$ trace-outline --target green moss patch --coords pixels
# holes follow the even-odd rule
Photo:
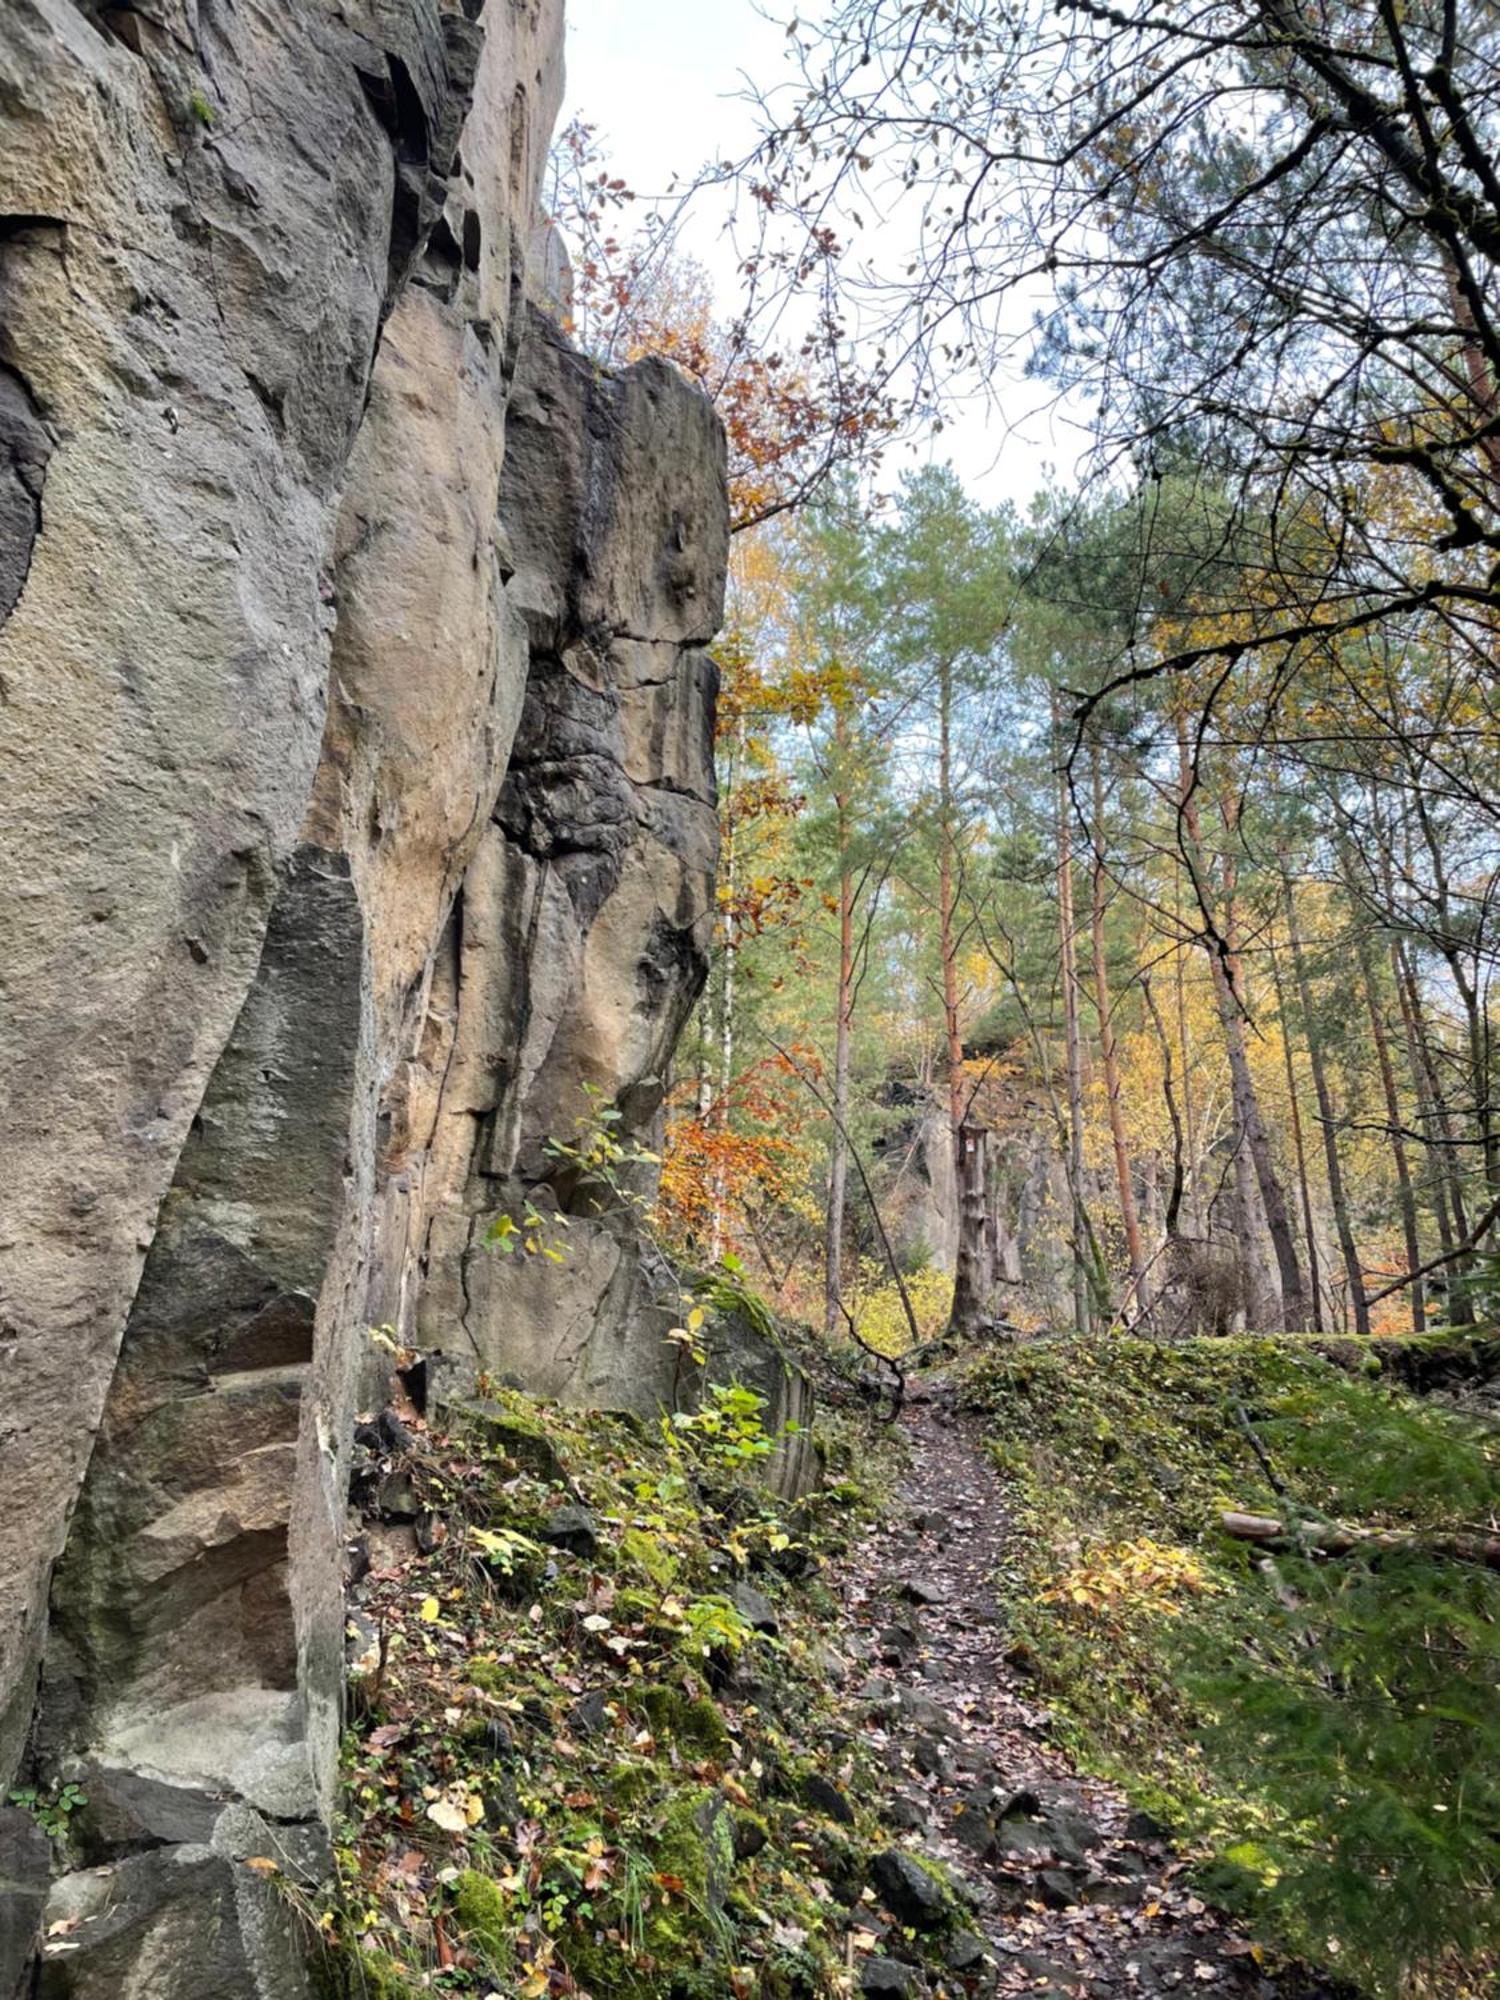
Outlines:
[[[869,1517],[851,1498],[805,1501],[785,1515],[759,1481],[744,1443],[754,1414],[735,1405],[733,1430],[570,1413],[501,1390],[443,1431],[407,1421],[413,1442],[400,1467],[413,1486],[425,1545],[376,1570],[361,1589],[357,1618],[380,1635],[353,1687],[345,1759],[339,1890],[323,1918],[339,1994],[442,1992],[593,1995],[593,2000],[687,2000],[744,1993],[812,2000],[845,1992],[848,1943],[872,1850],[892,1837],[878,1822],[875,1779],[849,1750],[840,1778],[856,1808],[855,1824],[809,1838],[807,1814],[782,1782],[834,1723],[833,1695],[819,1680],[818,1569]],[[534,1547],[535,1527],[563,1500],[588,1509],[598,1537],[591,1557],[555,1557]],[[775,1604],[777,1634],[755,1633],[734,1605],[734,1585],[747,1576]],[[797,1582],[782,1574],[790,1550],[801,1557]]]
[[[1463,1364],[1432,1344],[1339,1343],[1241,1338],[1157,1346],[1147,1341],[1041,1342],[986,1358],[966,1379],[1017,1498],[1015,1656],[1042,1680],[1076,1752],[1184,1828],[1203,1854],[1214,1894],[1260,1912],[1285,1942],[1387,1995],[1488,1992],[1500,1911],[1500,1574],[1426,1550],[1423,1536],[1495,1523],[1500,1446],[1494,1426],[1410,1395],[1397,1385]],[[1410,1535],[1411,1546],[1325,1558],[1300,1534],[1338,1522]],[[1223,1534],[1219,1516],[1230,1509],[1281,1519],[1291,1532],[1274,1554]]]

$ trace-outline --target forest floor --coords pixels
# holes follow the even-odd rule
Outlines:
[[[1209,1996],[1312,1996],[1333,1991],[1296,1973],[1273,1974],[1250,1941],[1196,1895],[1165,1830],[1106,1783],[1081,1774],[1049,1739],[1049,1716],[1026,1673],[1007,1659],[1007,1598],[1023,1587],[1004,1483],[985,1448],[983,1432],[943,1384],[915,1383],[902,1417],[908,1467],[886,1521],[841,1566],[837,1578],[848,1620],[835,1642],[846,1656],[867,1663],[865,1726],[895,1788],[888,1814],[908,1823],[922,1847],[973,1889],[972,1923],[999,1961],[998,1992],[1049,1996],[1049,2000],[1188,1992]],[[903,1992],[899,1972],[866,1991]]]

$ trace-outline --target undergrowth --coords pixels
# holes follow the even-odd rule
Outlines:
[[[830,1475],[820,1496],[785,1507],[753,1475],[766,1443],[745,1390],[717,1393],[702,1415],[653,1426],[624,1415],[567,1413],[504,1390],[439,1432],[407,1418],[390,1480],[415,1526],[372,1531],[373,1572],[361,1588],[359,1673],[346,1743],[338,1893],[322,1914],[326,1986],[343,2000],[402,2000],[418,1991],[639,2000],[741,1995],[791,2000],[847,1991],[848,1938],[867,1889],[874,1788],[859,1746],[835,1727],[818,1641],[836,1611],[819,1571],[875,1506],[868,1451],[826,1436]],[[848,1818],[809,1806],[803,1794],[812,1771],[833,1780],[850,1803]]]
[[[1147,1341],[1040,1342],[989,1356],[969,1374],[969,1399],[988,1416],[996,1456],[1013,1477],[1022,1515],[1015,1657],[1044,1683],[1076,1751],[1177,1822],[1204,1856],[1206,1883],[1221,1902],[1257,1912],[1285,1943],[1385,1997],[1490,1993],[1500,1916],[1500,1574],[1420,1548],[1420,1532],[1494,1525],[1500,1452],[1494,1428],[1406,1395],[1383,1378],[1379,1344],[1329,1357],[1310,1341],[1245,1338],[1156,1345]],[[1324,1558],[1295,1529],[1330,1522],[1413,1531],[1414,1548]],[[1292,1526],[1291,1548],[1270,1556],[1219,1529],[1224,1509],[1274,1516]]]

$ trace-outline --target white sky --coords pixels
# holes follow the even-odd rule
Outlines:
[[[567,94],[561,123],[581,114],[598,127],[608,159],[629,185],[643,194],[663,192],[674,176],[688,177],[708,158],[741,156],[753,144],[754,128],[748,107],[735,101],[746,73],[763,86],[791,76],[783,31],[759,12],[753,0],[568,0]],[[989,505],[1008,499],[1023,505],[1054,465],[1070,472],[1081,446],[1078,432],[1037,407],[1047,392],[1018,378],[1001,386],[998,409],[966,413],[936,441],[930,456],[951,460],[979,499]],[[716,228],[718,218],[705,213],[686,233],[692,250],[711,271],[726,309],[733,301],[733,263]],[[794,0],[768,0],[772,11],[789,15]],[[803,0],[802,18],[814,10]]]

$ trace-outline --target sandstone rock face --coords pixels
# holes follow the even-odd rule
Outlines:
[[[10,1159],[0,1206],[0,1450],[14,1501],[0,1576],[0,1784],[81,1785],[89,1801],[65,1856],[22,1814],[0,1813],[0,2000],[20,1991],[144,2000],[291,2000],[305,1989],[296,1935],[248,1857],[312,1878],[325,1866],[341,1702],[347,1438],[380,1365],[370,1326],[420,1342],[460,1381],[488,1366],[544,1391],[648,1407],[680,1387],[663,1333],[680,1304],[638,1226],[649,1165],[605,1192],[571,1182],[554,1151],[607,1109],[628,1151],[655,1136],[671,1051],[705,969],[715,856],[710,642],[720,617],[727,536],[722,439],[710,408],[662,363],[602,376],[534,308],[566,288],[551,240],[532,250],[540,172],[560,90],[561,0],[0,1],[0,1062]],[[496,1256],[486,1236],[528,1203],[569,1214],[564,1262]]]
[[[703,648],[721,616],[725,545],[722,442],[711,412],[660,363],[646,362],[609,381],[538,323],[526,345],[509,428],[502,510],[517,564],[512,590],[525,618],[532,665],[508,774],[464,886],[451,941],[451,992],[438,994],[426,1047],[441,1054],[444,1073],[414,1090],[430,1109],[389,1163],[399,1179],[426,1153],[427,1191],[419,1225],[430,1277],[416,1314],[417,1344],[457,1361],[514,1374],[542,1394],[651,1409],[671,1393],[676,1355],[661,1337],[684,1309],[665,1273],[643,1260],[628,1170],[619,1188],[575,1190],[553,1149],[587,1136],[602,1107],[619,1110],[615,1134],[626,1151],[656,1138],[670,1055],[707,967],[716,852],[711,731],[717,675]],[[497,1256],[484,1239],[500,1214],[523,1215],[529,1198],[544,1216],[577,1210],[555,1234],[564,1260]],[[393,1318],[410,1281],[389,1292]],[[437,1028],[443,1018],[455,1019],[451,1044]]]

